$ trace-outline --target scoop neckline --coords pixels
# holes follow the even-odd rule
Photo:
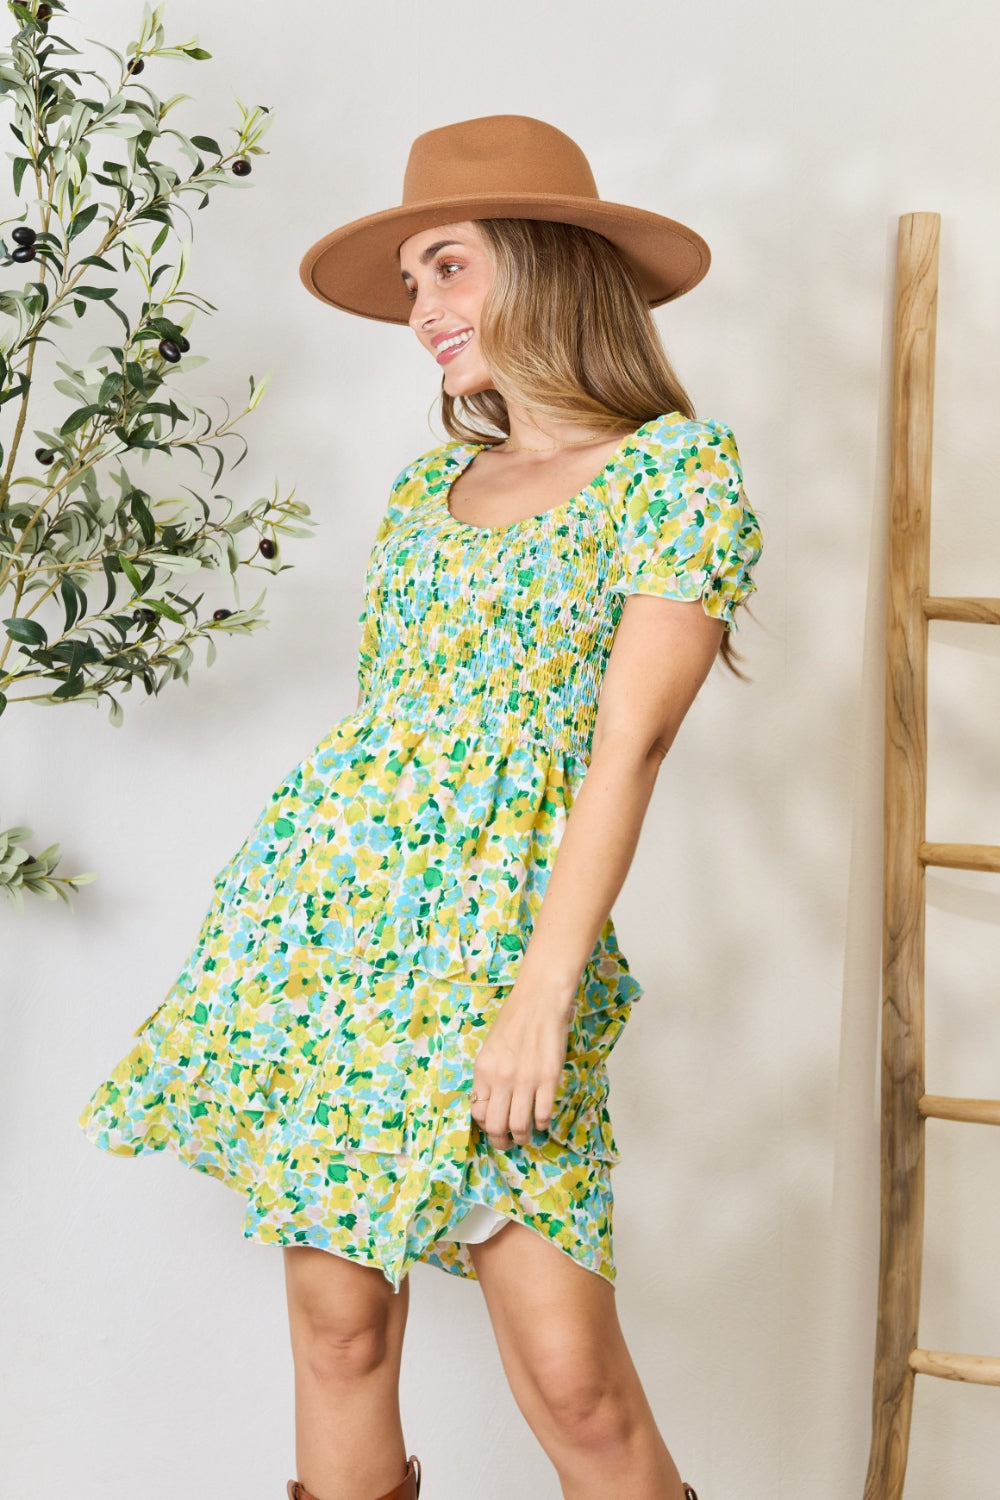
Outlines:
[[[487,535],[505,533],[515,528],[535,523],[570,508],[604,479],[609,469],[617,463],[624,449],[654,422],[663,420],[663,416],[650,419],[622,439],[600,471],[569,499],[538,513],[496,526],[482,526],[457,518],[451,513],[449,502],[452,488],[479,452],[492,445],[485,443],[460,444],[446,457],[449,464],[459,464],[449,483],[439,492],[445,521],[462,530],[477,532]],[[667,416],[682,415],[676,412]]]

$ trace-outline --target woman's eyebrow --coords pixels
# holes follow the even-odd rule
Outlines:
[[[454,241],[442,241],[434,243],[430,246],[420,255],[419,259],[420,263],[426,265],[439,251],[452,245],[460,245],[460,242]],[[404,270],[401,274],[405,277],[408,273]]]

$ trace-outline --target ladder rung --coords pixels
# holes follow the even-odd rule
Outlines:
[[[945,844],[924,842],[919,845],[918,854],[922,864],[987,872],[1000,872],[1000,846],[980,844]]]
[[[1000,1386],[1000,1358],[995,1357],[959,1354],[919,1349],[914,1349],[909,1357],[909,1365],[915,1372],[950,1379],[985,1385]]]
[[[918,1102],[919,1114],[925,1118],[936,1118],[955,1121],[1000,1125],[1000,1100],[996,1100],[923,1095]]]
[[[926,597],[923,602],[925,618],[958,621],[968,623],[1000,624],[1000,599],[983,597]]]

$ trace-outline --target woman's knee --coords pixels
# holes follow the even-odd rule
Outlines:
[[[626,1444],[636,1424],[638,1415],[627,1382],[619,1378],[619,1373],[605,1366],[598,1352],[567,1347],[536,1362],[532,1373],[535,1387],[549,1421],[561,1441],[577,1450],[601,1451]]]
[[[349,1384],[379,1372],[388,1362],[398,1365],[405,1317],[404,1293],[394,1294],[381,1273],[352,1265],[347,1273],[340,1267],[314,1261],[311,1266],[289,1263],[300,1247],[294,1248],[287,1257],[289,1317],[293,1354],[297,1365],[304,1365],[315,1379],[330,1385]],[[321,1251],[327,1262],[336,1259]]]

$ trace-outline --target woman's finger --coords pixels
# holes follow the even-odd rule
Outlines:
[[[516,1088],[512,1097],[509,1114],[509,1123],[510,1133],[516,1143],[523,1145],[531,1141],[533,1111],[535,1100],[535,1090],[531,1087],[523,1084]]]
[[[484,1123],[484,1128],[491,1141],[495,1146],[503,1148],[509,1144],[509,1121],[511,1094],[509,1088],[493,1087],[488,1101]]]
[[[556,1085],[542,1083],[536,1091],[534,1101],[534,1118],[535,1128],[546,1133],[550,1127],[553,1113],[556,1090]]]
[[[490,1091],[488,1087],[481,1084],[477,1086],[474,1082],[470,1097],[470,1112],[473,1118],[481,1128],[484,1124],[490,1096]]]

